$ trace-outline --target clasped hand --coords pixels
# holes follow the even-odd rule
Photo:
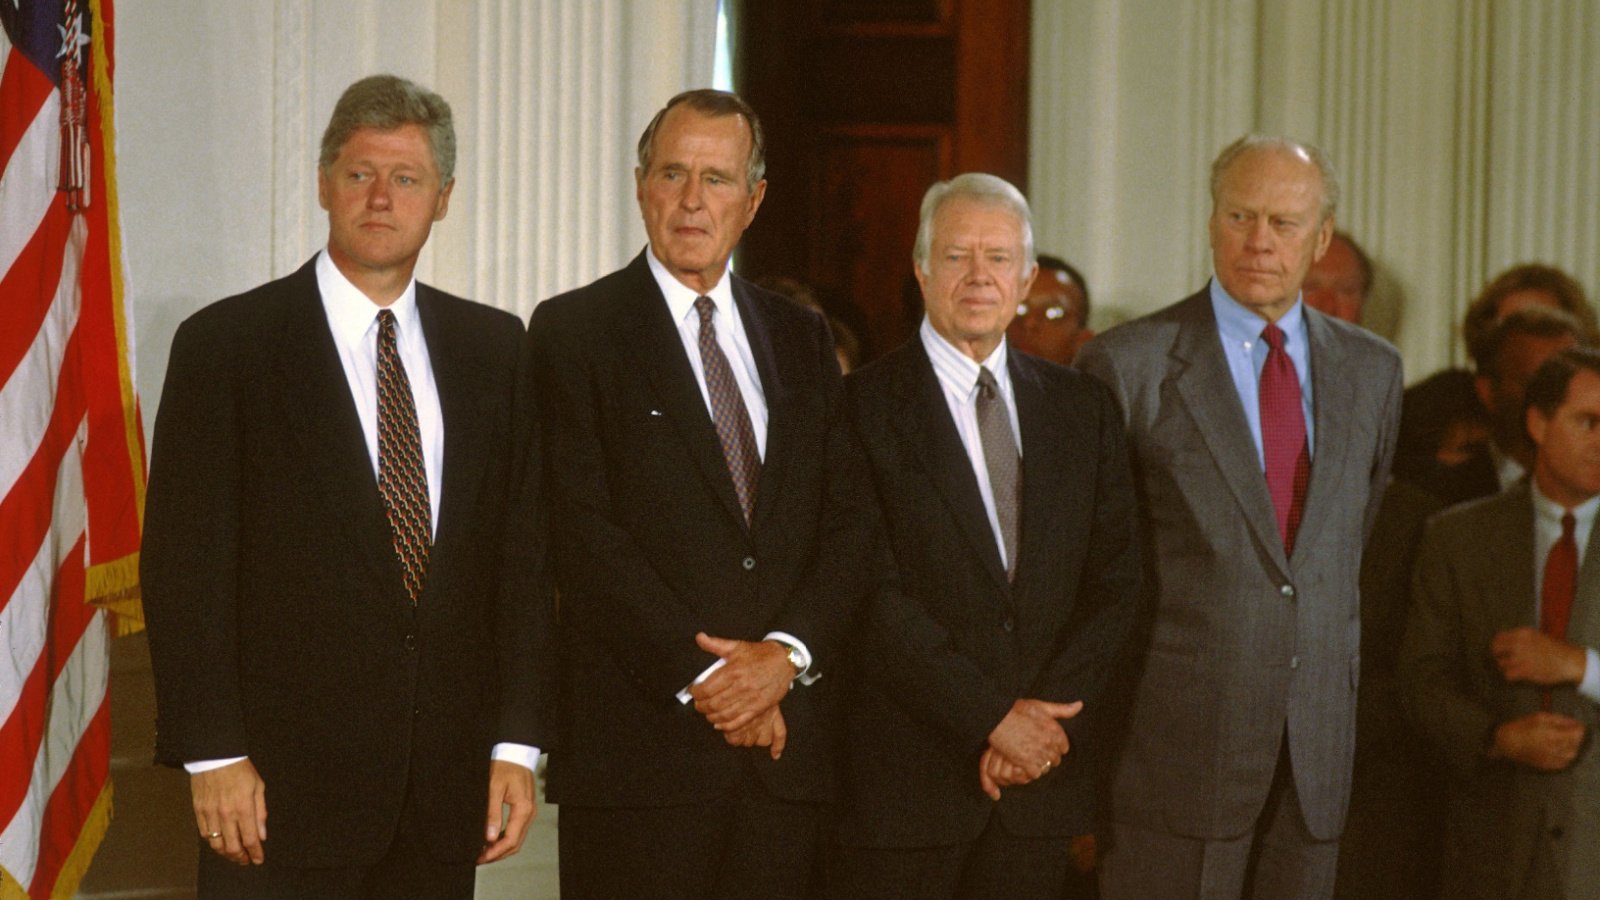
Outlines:
[[[787,729],[778,704],[786,696],[795,673],[785,649],[775,641],[750,642],[720,638],[698,633],[695,641],[700,648],[721,658],[724,664],[704,680],[689,689],[696,710],[721,733],[729,745],[738,747],[767,746],[772,759],[779,759],[786,743]]]
[[[979,760],[980,787],[991,799],[1000,800],[1001,788],[1026,784],[1041,777],[1057,766],[1070,749],[1070,741],[1059,720],[1072,719],[1082,710],[1083,702],[1058,703],[1026,698],[1015,701],[1011,709],[990,734],[987,747]]]
[[[1585,673],[1587,655],[1583,648],[1551,636],[1538,629],[1524,626],[1500,632],[1491,640],[1490,651],[1504,679],[1508,682],[1523,682],[1546,687],[1580,683]]]

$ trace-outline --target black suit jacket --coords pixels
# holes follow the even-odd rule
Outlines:
[[[554,802],[593,806],[671,805],[725,797],[747,782],[749,767],[776,796],[794,800],[825,800],[831,789],[829,697],[836,691],[836,663],[864,568],[857,562],[869,524],[856,461],[841,418],[841,383],[830,337],[820,317],[734,276],[733,292],[756,361],[769,413],[766,451],[751,525],[747,529],[710,416],[667,306],[641,252],[628,267],[536,307],[529,332],[543,418],[562,649],[563,748],[550,759],[548,794]],[[735,749],[676,694],[716,659],[695,646],[695,633],[755,641],[774,630],[789,632],[808,644],[820,682],[792,690],[781,706],[789,731],[789,747],[776,763],[761,749]]]
[[[847,720],[846,806],[842,835],[846,843],[885,847],[936,846],[977,838],[993,813],[1013,835],[1062,836],[1090,831],[1094,808],[1094,763],[1102,687],[1132,623],[1139,575],[1132,482],[1120,417],[1107,389],[1083,374],[1013,350],[1008,355],[1022,444],[1021,530],[1015,580],[1008,581],[979,493],[978,483],[923,345],[917,338],[848,379],[850,416],[868,455],[891,554],[882,588],[865,607],[850,683]],[[1004,789],[997,805],[980,791],[978,762],[989,734],[1019,697],[1086,704],[1078,717],[1065,723],[1072,746],[1061,767],[1028,786]]]
[[[418,285],[417,302],[440,399],[445,433],[440,507],[425,589],[414,609],[406,593],[357,412],[323,311],[313,261],[287,277],[212,305],[183,322],[176,335],[155,430],[141,570],[158,702],[157,760],[167,764],[248,754],[266,784],[270,857],[306,867],[372,862],[388,848],[409,793],[428,845],[441,860],[470,860],[480,848],[491,746],[499,740],[548,746],[538,667],[551,659],[541,646],[540,560],[531,436],[518,386],[521,325],[513,316]]]

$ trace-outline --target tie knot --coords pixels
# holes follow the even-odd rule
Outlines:
[[[1575,533],[1575,517],[1573,513],[1569,511],[1563,515],[1561,522],[1563,538],[1572,538]]]
[[[1261,333],[1261,337],[1269,346],[1271,350],[1282,350],[1284,341],[1284,334],[1275,323],[1269,323]]]
[[[694,303],[694,307],[699,315],[702,325],[709,323],[716,308],[715,303],[710,297],[702,295],[696,298]]]
[[[981,394],[987,399],[991,399],[996,395],[998,388],[997,382],[992,372],[984,366],[980,366],[977,382],[977,386]]]
[[[392,311],[388,309],[381,309],[377,315],[377,321],[380,333],[383,337],[393,337],[396,326],[396,319]]]

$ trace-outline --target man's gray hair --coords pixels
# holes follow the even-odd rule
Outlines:
[[[742,116],[750,132],[751,145],[746,164],[746,188],[752,192],[765,175],[765,146],[764,133],[758,117],[748,103],[734,93],[711,89],[694,89],[677,94],[654,116],[641,135],[636,149],[639,171],[648,174],[653,154],[654,137],[667,113],[676,106],[682,104],[706,117]]]
[[[1036,263],[1035,247],[1030,207],[1024,195],[1008,181],[992,174],[968,172],[946,181],[935,182],[926,192],[921,205],[920,220],[913,250],[913,262],[925,274],[931,274],[929,259],[933,237],[934,220],[940,208],[947,202],[956,198],[963,198],[1002,208],[1016,216],[1021,222],[1026,266],[1025,271],[1031,270]]]
[[[1319,210],[1319,221],[1325,221],[1335,213],[1340,197],[1339,181],[1332,162],[1322,149],[1311,143],[1281,136],[1252,133],[1240,137],[1222,150],[1212,164],[1210,174],[1210,189],[1213,205],[1216,203],[1223,178],[1231,164],[1241,155],[1248,151],[1265,150],[1276,151],[1307,158],[1318,170],[1322,184],[1321,204]]]
[[[381,74],[361,79],[349,86],[337,102],[321,142],[319,167],[324,170],[329,168],[353,133],[362,128],[390,131],[412,124],[424,127],[443,185],[452,182],[456,152],[456,139],[451,108],[441,96],[408,80],[393,75]]]

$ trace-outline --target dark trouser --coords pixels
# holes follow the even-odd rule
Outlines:
[[[403,824],[391,846],[382,858],[370,866],[325,868],[298,867],[275,862],[271,839],[263,843],[265,862],[259,866],[240,866],[216,855],[202,839],[201,844],[197,896],[203,900],[390,900],[404,897],[427,898],[431,900],[471,900],[475,889],[475,862],[439,863],[417,837],[415,828]]]
[[[974,841],[949,846],[896,849],[839,847],[830,869],[830,897],[842,900],[880,900],[884,898],[972,900],[1061,900],[1071,864],[1070,837],[1020,837],[1009,834],[994,815],[981,835]]]
[[[1104,900],[1241,900],[1325,900],[1332,896],[1339,846],[1337,840],[1316,840],[1307,830],[1294,784],[1287,749],[1281,751],[1264,809],[1254,829],[1237,838],[1221,840],[1191,838],[1114,822],[1111,829],[1112,842],[1101,862],[1101,895]]]
[[[721,898],[792,898],[802,900],[819,896],[819,850],[828,815],[826,806],[778,800],[752,784],[740,797],[708,803],[665,807],[615,808],[561,804],[558,835],[561,895],[564,900],[671,900],[717,900]]]

